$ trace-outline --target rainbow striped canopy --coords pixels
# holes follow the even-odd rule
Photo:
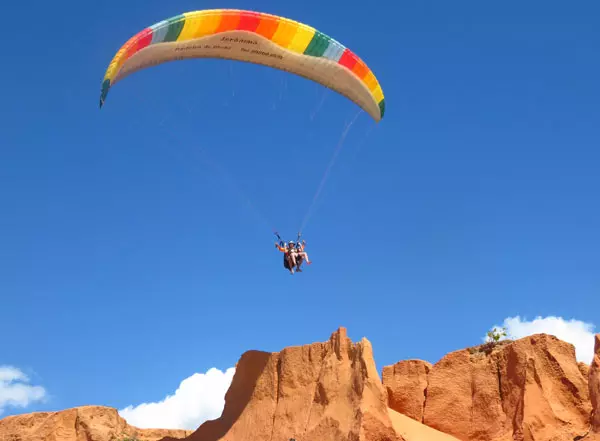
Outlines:
[[[358,56],[334,39],[309,26],[290,19],[260,12],[230,9],[214,9],[188,12],[159,22],[141,31],[128,40],[118,51],[107,68],[101,88],[100,107],[104,105],[109,89],[116,83],[130,74],[141,69],[169,61],[205,57],[230,59],[260,64],[290,72],[315,81],[345,96],[362,108],[376,121],[380,121],[385,111],[385,100],[381,86],[372,71]]]

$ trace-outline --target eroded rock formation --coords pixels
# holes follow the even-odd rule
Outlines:
[[[591,433],[598,434],[600,435],[600,334],[596,334],[595,339],[594,356],[589,371],[589,379],[588,383],[589,389],[589,393],[591,400],[592,409],[591,424]]]
[[[127,437],[134,437],[142,441],[157,441],[167,436],[173,439],[183,439],[192,432],[181,430],[141,429],[131,426],[119,415],[116,409],[102,406],[84,406],[57,412],[40,412],[6,417],[0,420],[0,440],[5,441],[106,441],[117,440]]]
[[[425,402],[426,392],[428,381],[428,375],[432,366],[431,363],[420,360],[406,360],[383,368],[382,377],[388,397],[388,401],[389,407],[402,414],[421,422],[423,418],[423,413]]]
[[[221,418],[203,424],[189,437],[188,441],[287,441],[293,438],[299,441],[403,441],[394,429],[388,411],[385,392],[376,368],[370,342],[365,339],[355,344],[347,337],[345,328],[340,328],[327,342],[287,348],[277,353],[250,351],[243,354],[236,368],[236,373],[225,398],[225,405]]]
[[[116,441],[128,437],[146,441],[288,441],[292,439],[300,441],[600,441],[600,334],[596,336],[594,358],[590,367],[576,362],[574,346],[549,335],[540,334],[513,341],[482,345],[450,353],[434,364],[419,360],[406,360],[384,368],[381,380],[376,369],[371,345],[366,338],[354,344],[341,327],[325,342],[287,348],[275,353],[248,350],[239,360],[234,378],[225,398],[225,405],[221,418],[206,422],[193,432],[179,430],[141,429],[131,426],[110,407],[86,406],[58,412],[43,412],[7,417],[0,420],[0,441]]]
[[[426,383],[426,395],[422,411],[424,424],[466,441],[526,441],[571,441],[576,437],[584,435],[589,430],[591,408],[587,380],[575,357],[575,351],[572,345],[545,334],[538,334],[512,342],[506,341],[496,344],[487,344],[450,353],[430,368]],[[390,408],[397,410],[413,406],[423,395],[420,385],[411,397],[398,404],[399,395],[389,397]],[[394,389],[395,383],[388,384],[389,376],[383,379],[387,390]],[[422,375],[418,384],[424,384]]]

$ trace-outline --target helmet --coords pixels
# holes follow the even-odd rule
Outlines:
[[[288,246],[293,247],[295,244],[295,242],[293,241],[289,241],[288,244]]]

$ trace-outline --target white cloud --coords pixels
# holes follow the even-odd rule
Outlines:
[[[37,401],[43,401],[46,396],[46,392],[44,388],[40,386],[35,386],[28,384],[30,380],[21,370],[12,366],[0,366],[0,415],[4,412],[5,408],[9,406],[25,408],[30,404]]]
[[[507,330],[508,338],[515,339],[519,339],[533,334],[544,333],[552,335],[575,346],[577,360],[589,364],[592,362],[594,347],[594,333],[595,325],[574,319],[566,320],[561,317],[550,316],[542,318],[538,316],[534,320],[530,321],[523,320],[518,316],[505,319],[503,325]],[[495,328],[500,328],[496,324]]]
[[[175,393],[158,402],[143,403],[136,406],[129,406],[119,411],[120,415],[130,424],[139,428],[155,428],[196,430],[204,421],[216,419],[221,415],[224,405],[224,397],[231,383],[236,368],[229,368],[224,372],[216,368],[212,368],[204,374],[196,373],[182,381]]]

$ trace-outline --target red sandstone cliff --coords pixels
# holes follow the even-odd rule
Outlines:
[[[327,342],[287,348],[277,353],[250,351],[243,354],[236,368],[236,373],[225,398],[225,405],[222,415],[219,419],[202,424],[196,432],[189,437],[188,441],[287,441],[291,438],[302,441],[404,441],[394,430],[388,411],[385,392],[376,368],[370,342],[365,339],[355,344],[347,337],[345,328],[340,328]]]
[[[541,334],[528,337],[512,342],[507,341],[496,344],[489,344],[449,353],[427,371],[424,364],[411,375],[397,376],[388,375],[383,378],[384,385],[390,393],[388,400],[390,407],[401,412],[409,408],[412,417],[420,420],[427,425],[466,441],[571,441],[576,437],[585,435],[589,430],[591,407],[585,370],[576,361],[574,347],[552,336]],[[423,407],[415,410],[415,403],[423,402]],[[398,367],[397,366],[384,368],[384,372]]]
[[[141,429],[130,426],[111,408],[88,406],[57,412],[28,414],[0,419],[0,441],[115,441],[125,436],[136,437],[141,441],[172,441],[184,438],[189,441],[287,441],[291,438],[302,441],[600,441],[600,334],[596,336],[594,361],[590,367],[576,362],[574,347],[551,336],[540,334],[518,340],[483,345],[450,353],[434,364],[418,360],[403,361],[384,368],[380,379],[375,366],[371,345],[366,338],[355,344],[347,337],[345,328],[340,328],[326,342],[287,348],[275,353],[248,351],[240,359],[220,418],[202,424],[195,432]]]
[[[119,416],[116,409],[98,406],[84,406],[57,412],[40,412],[6,417],[0,420],[0,440],[5,441],[108,441],[121,439],[125,437],[136,437],[141,441],[157,441],[167,436],[177,439],[184,438],[192,432],[179,430],[141,429],[128,425],[126,421]]]
[[[418,421],[422,421],[428,381],[427,379],[432,365],[426,361],[418,360],[406,360],[398,362],[394,365],[384,367],[382,373],[382,377],[388,397],[388,403],[389,407],[400,413],[410,417]]]
[[[593,409],[591,418],[590,441],[592,437],[596,440],[600,441],[600,334],[596,334],[595,339],[594,357],[589,370],[589,379],[588,383],[589,389],[589,393],[591,400],[591,404]]]

